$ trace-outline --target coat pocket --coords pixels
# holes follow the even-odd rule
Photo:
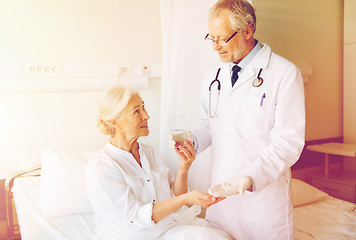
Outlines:
[[[237,128],[249,138],[252,137],[257,137],[261,136],[265,134],[270,130],[269,125],[272,108],[270,98],[269,100],[265,93],[260,96],[256,96],[244,95],[241,99],[240,107],[235,116]]]

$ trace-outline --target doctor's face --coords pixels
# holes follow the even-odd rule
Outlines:
[[[227,42],[227,44],[222,45],[213,41],[213,49],[218,53],[220,58],[222,62],[233,62],[238,63],[248,54],[245,40],[243,36],[245,31],[241,29],[236,35]],[[217,40],[226,40],[234,34],[235,30],[233,30],[230,23],[228,10],[221,10],[217,15],[210,18],[208,24],[209,31],[209,35],[212,39]]]
[[[136,94],[131,97],[127,106],[123,111],[121,115],[117,120],[117,125],[122,134],[128,139],[136,139],[142,136],[146,136],[149,134],[148,123],[149,116],[145,108],[144,103],[140,96]]]

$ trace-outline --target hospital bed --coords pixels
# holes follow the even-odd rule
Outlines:
[[[43,152],[42,166],[16,174],[8,178],[6,182],[8,209],[7,215],[8,219],[8,231],[9,239],[37,240],[48,239],[55,240],[78,240],[91,239],[94,233],[94,222],[91,208],[85,193],[85,167],[88,160],[94,153],[88,153],[69,155],[61,151],[48,149]],[[347,239],[356,239],[356,215],[355,204],[332,197],[304,182],[296,179],[292,179],[292,198],[295,211],[295,239],[299,240],[320,239],[324,240]],[[17,215],[21,236],[15,232],[18,226],[13,217]],[[14,208],[10,202],[14,201]]]
[[[295,230],[295,240],[310,240],[314,239],[327,240],[352,240],[356,239],[356,204],[349,202],[330,196],[326,193],[317,189],[310,185],[298,179],[292,179],[292,199],[294,208]]]

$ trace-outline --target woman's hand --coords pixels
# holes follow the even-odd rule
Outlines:
[[[225,199],[225,197],[212,197],[214,196],[198,191],[194,190],[188,193],[187,194],[188,200],[188,204],[201,206],[202,207],[207,208],[212,205],[217,203]]]
[[[180,157],[179,168],[179,169],[184,170],[189,170],[190,167],[193,162],[196,158],[193,141],[188,140],[184,142],[184,147],[183,145],[179,145],[178,149],[175,150],[179,157]]]
[[[184,145],[179,145],[178,149],[175,150],[178,155],[180,158],[177,175],[176,174],[176,179],[174,184],[173,191],[176,196],[183,194],[188,192],[188,175],[189,169],[192,163],[195,159],[196,158],[195,153],[193,142],[190,140],[184,141]]]
[[[181,207],[185,205],[195,205],[200,206],[206,208],[226,198],[221,197],[217,198],[211,195],[203,193],[199,191],[192,191],[187,193],[159,202],[154,203],[153,205],[152,220],[156,223],[168,216],[170,214],[174,212]]]

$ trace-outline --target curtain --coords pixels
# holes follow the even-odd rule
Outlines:
[[[168,148],[169,122],[169,116],[173,114],[184,114],[188,128],[192,130],[198,121],[200,110],[200,92],[203,79],[208,69],[219,62],[218,56],[213,50],[211,44],[203,39],[208,32],[208,10],[217,0],[160,0],[162,32],[162,73],[161,92],[160,147],[161,153],[166,157],[169,167],[176,172],[178,165],[179,159],[174,150]],[[210,150],[208,149],[197,157],[190,170],[189,177],[189,185],[191,189],[196,189],[206,192],[210,185]]]

